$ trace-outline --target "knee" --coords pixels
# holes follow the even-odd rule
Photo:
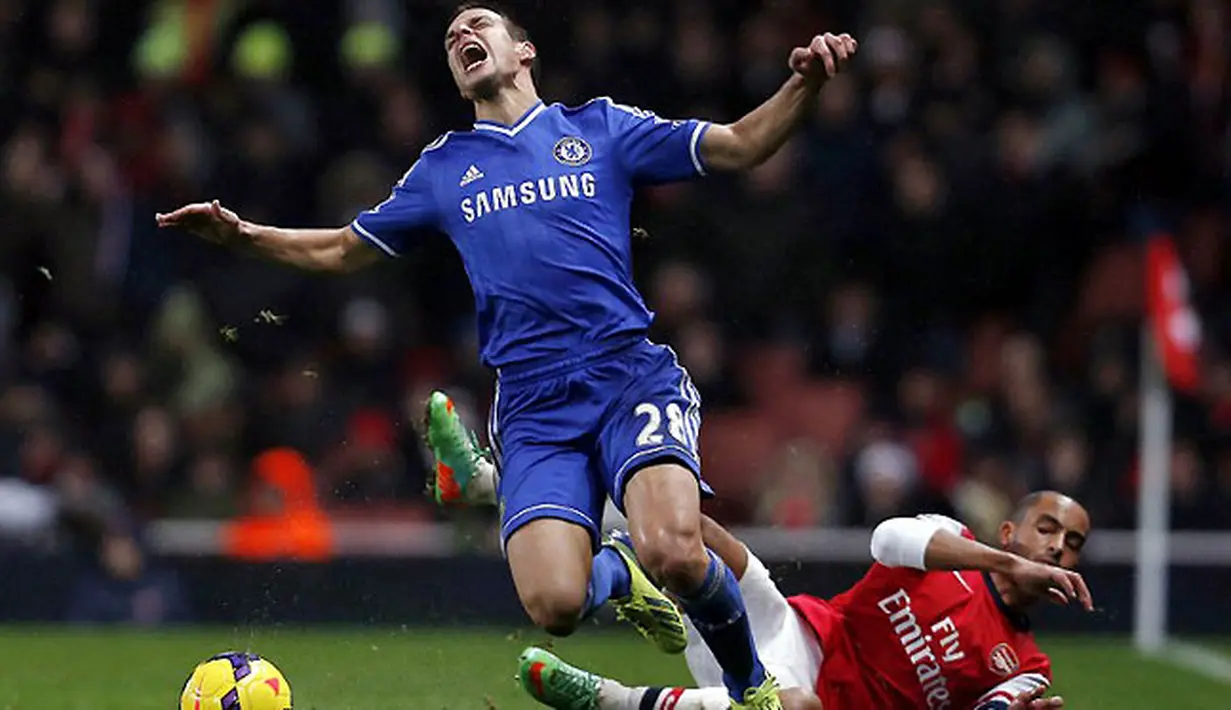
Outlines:
[[[637,551],[641,564],[659,584],[676,593],[685,593],[693,591],[704,581],[709,562],[699,529],[675,528],[663,528],[651,532],[640,542]]]
[[[580,619],[585,601],[584,584],[577,588],[563,585],[542,585],[522,595],[523,606],[535,625],[554,636],[568,636],[574,631]]]
[[[779,696],[784,710],[824,710],[822,702],[814,693],[798,688],[791,688],[780,691]]]

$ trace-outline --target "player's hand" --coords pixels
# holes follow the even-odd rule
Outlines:
[[[176,227],[184,229],[210,242],[226,246],[235,246],[241,239],[243,222],[235,212],[221,206],[217,199],[211,202],[195,203],[187,205],[167,214],[160,213],[155,216],[159,227],[164,228]]]
[[[1007,710],[1047,710],[1053,708],[1062,708],[1064,704],[1063,697],[1057,696],[1047,698],[1041,697],[1049,690],[1045,685],[1024,693],[1016,697],[1009,706]]]
[[[1056,603],[1063,605],[1076,601],[1087,611],[1093,611],[1094,607],[1091,594],[1082,576],[1076,572],[1051,565],[1032,561],[1024,558],[1018,559],[1009,575],[1014,583],[1026,591],[1039,596],[1046,596]]]
[[[789,56],[789,68],[810,81],[821,83],[842,71],[854,56],[858,47],[858,42],[848,34],[835,35],[830,32],[814,37],[808,46],[794,48]]]

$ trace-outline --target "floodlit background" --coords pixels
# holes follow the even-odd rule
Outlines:
[[[702,446],[706,475],[721,495],[709,512],[745,532],[793,592],[836,593],[863,570],[869,526],[890,515],[945,511],[987,536],[1020,494],[1044,486],[1078,496],[1095,518],[1087,571],[1100,614],[1045,613],[1038,624],[1073,707],[1226,708],[1231,662],[1209,650],[1231,635],[1231,537],[1211,531],[1231,529],[1231,291],[1227,235],[1231,186],[1231,11],[1220,0],[779,0],[543,0],[514,4],[541,51],[544,98],[571,104],[602,94],[670,116],[734,120],[778,88],[789,49],[819,31],[850,31],[862,44],[852,71],[828,84],[805,126],[780,154],[749,174],[644,191],[635,208],[637,279],[657,317],[654,337],[675,346],[706,402]],[[471,296],[459,261],[443,237],[406,259],[345,278],[317,278],[248,260],[154,226],[153,212],[215,196],[250,220],[290,226],[339,225],[383,198],[425,143],[471,120],[443,64],[442,33],[453,3],[392,0],[0,0],[0,620],[38,624],[0,632],[1,675],[0,708],[166,707],[194,661],[229,645],[272,654],[284,667],[306,707],[530,708],[508,680],[528,633],[497,550],[488,511],[436,511],[422,495],[431,462],[421,444],[421,405],[431,388],[446,387],[481,430],[493,379],[476,361]],[[559,644],[601,670],[638,682],[685,683],[683,668],[648,655],[627,632],[594,630]],[[80,633],[81,623],[154,627],[188,621],[206,631]],[[314,629],[328,622],[351,627],[336,637]]]

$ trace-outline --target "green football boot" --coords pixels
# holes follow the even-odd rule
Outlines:
[[[480,447],[474,433],[465,427],[451,399],[442,391],[433,391],[425,406],[425,423],[427,443],[434,456],[434,475],[427,492],[440,504],[448,505],[480,502],[494,504],[495,501],[475,501],[468,498],[468,488],[484,463],[490,466],[487,452]]]
[[[518,679],[526,692],[541,703],[557,710],[597,710],[601,680],[599,676],[569,665],[553,654],[541,648],[529,647],[520,654]]]
[[[776,680],[771,676],[767,674],[765,681],[759,686],[755,688],[749,688],[746,692],[742,702],[731,700],[731,710],[784,710],[779,694],[779,688]]]
[[[623,598],[610,600],[618,618],[627,621],[665,653],[678,654],[683,652],[687,645],[687,633],[683,618],[678,608],[654,583],[640,566],[628,534],[623,531],[612,531],[603,545],[613,549],[622,557],[630,572],[630,594]]]

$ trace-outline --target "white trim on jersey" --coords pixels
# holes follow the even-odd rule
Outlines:
[[[421,154],[424,153],[435,150],[443,146],[449,137],[453,135],[454,131],[448,131],[436,138],[422,149]]]
[[[357,219],[350,224],[353,230],[370,243],[377,247],[391,257],[398,257],[401,255],[384,242],[362,226]]]
[[[700,138],[707,128],[711,125],[709,122],[697,121],[690,139],[689,153],[695,168],[699,176],[706,176],[707,172],[700,157],[699,148]]]
[[[673,358],[673,364],[680,372],[679,390],[682,398],[689,403],[687,411],[685,412],[686,446],[692,453],[694,458],[700,463],[699,440],[699,434],[701,426],[701,410],[702,404],[700,392],[695,386],[688,371],[680,362],[679,356],[671,346],[663,345]],[[652,343],[647,338],[646,343]]]
[[[444,146],[453,132],[447,131],[437,137],[423,148],[417,158],[397,182],[395,187],[387,198],[366,212],[371,213],[378,213],[387,205],[392,203],[397,198],[397,189],[406,185],[409,180],[422,161],[424,154],[438,149]],[[357,216],[351,223],[351,228],[365,240],[391,257],[400,257],[400,253],[360,224]]]
[[[488,440],[495,460],[494,462],[499,470],[502,463],[502,449],[500,441],[500,429],[498,416],[500,401],[500,382],[498,378],[495,380],[493,399],[490,408],[488,419]]]
[[[693,461],[697,461],[698,457],[696,453],[683,444],[668,443],[636,452],[628,457],[618,468],[614,481],[614,489],[618,491],[623,489],[624,479],[633,465],[648,456],[659,455],[670,452],[676,452]]]
[[[503,538],[507,534],[506,531],[513,526],[516,521],[530,513],[543,510],[560,510],[570,512],[576,515],[582,519],[594,529],[599,529],[593,519],[583,511],[573,507],[565,505],[552,503],[544,503],[531,506],[521,510],[508,519],[502,526],[501,534]]]
[[[618,109],[635,117],[644,119],[647,118],[659,118],[653,112],[630,105],[619,103],[608,96],[600,96],[592,99],[584,104],[585,105],[598,101],[606,102],[612,108]]]
[[[1019,696],[1042,687],[1049,687],[1050,683],[1046,677],[1038,673],[1024,673],[1007,680],[979,698],[975,705],[975,710],[996,710],[1007,707]]]
[[[700,158],[699,143],[702,135],[713,123],[697,119],[690,138],[689,147],[690,159],[698,175],[703,176],[707,175],[703,162]],[[660,122],[672,122],[651,111],[619,103],[607,96],[601,96],[590,99],[585,105],[598,101],[604,101],[611,107],[622,111],[635,117],[644,119],[650,118]]]
[[[502,134],[513,138],[542,112],[546,109],[547,105],[540,101],[536,107],[534,108],[512,127],[507,126],[494,122],[483,120],[475,121],[474,128],[478,130],[486,130]]]

